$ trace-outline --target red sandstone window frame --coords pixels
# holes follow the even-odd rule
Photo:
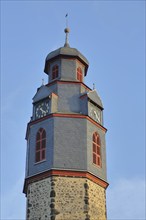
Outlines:
[[[93,160],[93,164],[98,165],[96,166],[100,167],[102,166],[101,159],[101,143],[99,134],[96,132],[93,133],[92,142],[92,148]]]
[[[82,83],[83,79],[83,75],[81,67],[78,67],[77,70],[77,80],[81,81]]]
[[[35,162],[37,163],[46,159],[46,133],[45,129],[41,128],[40,128],[37,133],[36,136],[36,147],[35,158]]]
[[[58,79],[59,69],[58,65],[54,65],[52,68],[52,80],[56,79],[57,77]]]

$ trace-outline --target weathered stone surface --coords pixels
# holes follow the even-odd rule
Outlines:
[[[29,185],[28,189],[30,193],[27,195],[28,199],[28,209],[27,214],[29,214],[27,218],[29,220],[54,220],[52,219],[59,220],[106,220],[106,211],[105,190],[101,187],[93,182],[85,178],[67,177],[57,177],[56,175],[55,180],[54,190],[51,189],[51,178],[49,177],[45,179]],[[51,191],[55,191],[55,197],[50,197]]]
[[[28,201],[27,206],[27,214],[29,214],[27,217],[28,220],[46,220],[50,219],[50,206],[51,202],[50,193],[51,189],[50,178],[48,178],[31,184],[30,183],[28,188],[29,194],[27,194]],[[29,206],[29,210],[28,208]]]
[[[54,208],[55,206],[54,202],[53,204],[52,202],[50,205],[50,208]]]
[[[51,190],[50,195],[50,197],[55,197],[56,195],[55,190]]]
[[[51,218],[51,220],[55,220],[55,216],[51,216],[50,220]]]
[[[88,179],[89,188],[88,193],[89,191],[89,203],[90,211],[89,209],[90,220],[105,220],[106,218],[106,206],[105,193],[105,189],[96,184],[89,180]]]
[[[89,189],[89,187],[87,183],[84,184],[85,189]]]

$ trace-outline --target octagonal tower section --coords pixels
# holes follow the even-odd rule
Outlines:
[[[27,197],[27,219],[37,219],[66,220],[70,219],[74,220],[78,219],[83,220],[106,219],[106,205],[105,190],[108,186],[106,174],[106,154],[105,137],[106,129],[103,125],[103,107],[102,102],[95,89],[90,89],[84,82],[84,77],[86,76],[89,64],[87,59],[75,48],[70,48],[68,44],[48,54],[46,58],[44,71],[48,76],[48,83],[38,88],[33,100],[33,113],[30,122],[28,123],[26,136],[27,144],[26,174],[24,188],[24,192]]]

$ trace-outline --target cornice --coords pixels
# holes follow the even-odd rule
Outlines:
[[[51,86],[55,84],[80,84],[81,85],[89,91],[92,91],[91,88],[90,88],[85,84],[83,82],[75,81],[69,81],[59,80],[55,80],[45,85],[46,86],[50,87]]]
[[[49,116],[42,117],[42,118],[31,121],[27,124],[26,139],[27,139],[30,126],[38,123],[47,119],[54,117],[70,118],[77,118],[86,119],[91,122],[91,123],[95,125],[105,132],[107,132],[107,129],[101,125],[97,122],[96,123],[93,119],[86,115],[77,114],[59,113],[53,113],[51,114],[47,115]]]
[[[84,178],[86,178],[97,184],[105,189],[107,188],[109,184],[105,181],[98,177],[86,171],[77,171],[63,170],[59,170],[55,169],[53,170],[49,170],[39,174],[26,178],[24,184],[23,193],[27,194],[27,189],[29,184],[36,182],[41,180],[52,176],[67,177]]]

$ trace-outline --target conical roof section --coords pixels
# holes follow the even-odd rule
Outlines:
[[[48,54],[45,61],[45,65],[44,72],[47,73],[47,65],[49,62],[50,61],[56,58],[61,57],[65,57],[76,58],[80,60],[85,66],[86,68],[85,75],[86,75],[89,64],[89,63],[85,56],[79,51],[75,48],[71,48],[69,45],[68,41],[68,37],[67,34],[69,33],[69,29],[66,28],[65,30],[66,36],[65,42],[64,46],[57,49],[53,51]]]
[[[86,59],[84,55],[80,54],[82,53],[80,52],[75,48],[67,47],[61,47],[51,52],[47,55],[46,60],[47,61],[51,59],[57,57],[55,56],[63,55],[72,56],[80,58],[82,61],[88,65],[89,65],[89,63],[87,59]]]

